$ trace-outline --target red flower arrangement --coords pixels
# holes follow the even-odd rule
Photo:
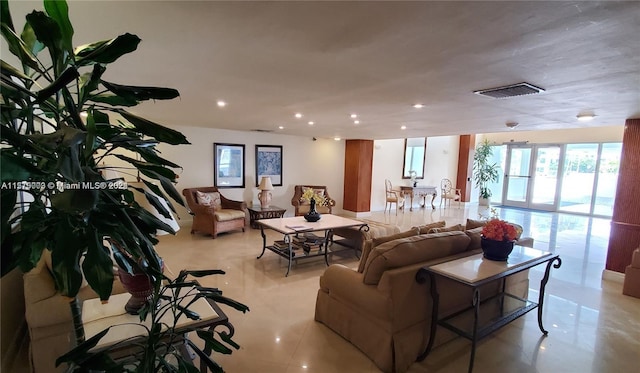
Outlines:
[[[500,241],[514,241],[518,235],[516,228],[511,224],[505,221],[497,219],[491,219],[483,228],[481,234],[485,239]]]

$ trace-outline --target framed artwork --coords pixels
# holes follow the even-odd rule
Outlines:
[[[258,186],[263,176],[270,176],[273,186],[282,186],[283,178],[282,171],[283,147],[281,146],[267,145],[256,145],[256,186]]]
[[[214,185],[219,188],[245,188],[244,175],[245,161],[244,157],[245,151],[245,146],[241,144],[234,144],[214,143]]]

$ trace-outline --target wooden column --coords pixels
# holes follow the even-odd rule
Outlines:
[[[640,246],[640,119],[628,119],[625,124],[618,180],[613,212],[608,250],[605,269],[624,273],[626,266],[630,264],[633,250]]]
[[[473,159],[475,151],[475,134],[470,135],[460,135],[459,140],[459,148],[458,163],[456,183],[456,188],[461,189],[462,202],[469,202],[471,198],[473,165]]]
[[[345,165],[344,182],[343,209],[355,212],[370,212],[372,175],[373,157],[374,142],[371,140],[347,140],[345,143]]]

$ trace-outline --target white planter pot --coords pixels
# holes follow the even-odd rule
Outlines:
[[[480,197],[479,200],[479,206],[489,206],[490,204],[490,198],[484,198]]]

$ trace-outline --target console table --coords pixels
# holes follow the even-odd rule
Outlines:
[[[263,243],[262,253],[256,258],[259,259],[263,256],[266,250],[271,251],[288,260],[288,267],[285,277],[290,273],[292,262],[301,259],[324,256],[325,263],[328,267],[328,246],[334,229],[341,228],[357,227],[367,232],[369,228],[367,224],[360,221],[346,218],[330,214],[322,214],[321,219],[316,222],[307,222],[303,216],[290,217],[277,219],[270,219],[258,220],[256,223],[260,226]],[[321,238],[322,243],[314,252],[302,250],[298,253],[305,253],[297,256],[294,252],[294,240],[307,233],[320,232],[324,232]],[[283,234],[283,240],[268,246],[264,229],[270,229]],[[353,250],[357,253],[357,248],[348,248]]]
[[[404,195],[410,197],[410,211],[412,211],[413,203],[414,196],[424,199],[421,207],[426,207],[426,197],[431,195],[431,203],[432,209],[435,209],[434,201],[437,195],[437,190],[435,186],[414,186],[416,187],[408,186],[400,186],[400,192]]]
[[[532,310],[538,307],[538,326],[544,335],[548,334],[542,323],[542,309],[546,285],[548,281],[551,266],[557,269],[562,265],[559,255],[523,247],[512,253],[506,262],[491,261],[483,258],[483,254],[478,254],[431,266],[423,267],[416,273],[416,279],[420,284],[430,280],[430,291],[433,302],[430,337],[427,347],[417,360],[422,361],[431,351],[435,338],[437,326],[442,326],[472,341],[471,353],[468,372],[472,373],[477,341]],[[437,279],[442,277],[455,281],[473,289],[472,306],[454,314],[441,319],[438,318],[439,295],[437,289]],[[506,278],[512,275],[545,263],[546,269],[540,285],[538,303],[530,301],[505,292]],[[502,291],[495,296],[481,302],[479,287],[492,281],[502,281]],[[490,302],[497,304],[500,311],[497,317],[480,313],[481,306]],[[470,316],[473,321],[469,322]]]
[[[276,206],[272,206],[265,208],[258,206],[254,206],[252,207],[248,207],[250,218],[250,224],[252,228],[257,229],[260,227],[256,222],[261,219],[282,218],[287,210]]]

